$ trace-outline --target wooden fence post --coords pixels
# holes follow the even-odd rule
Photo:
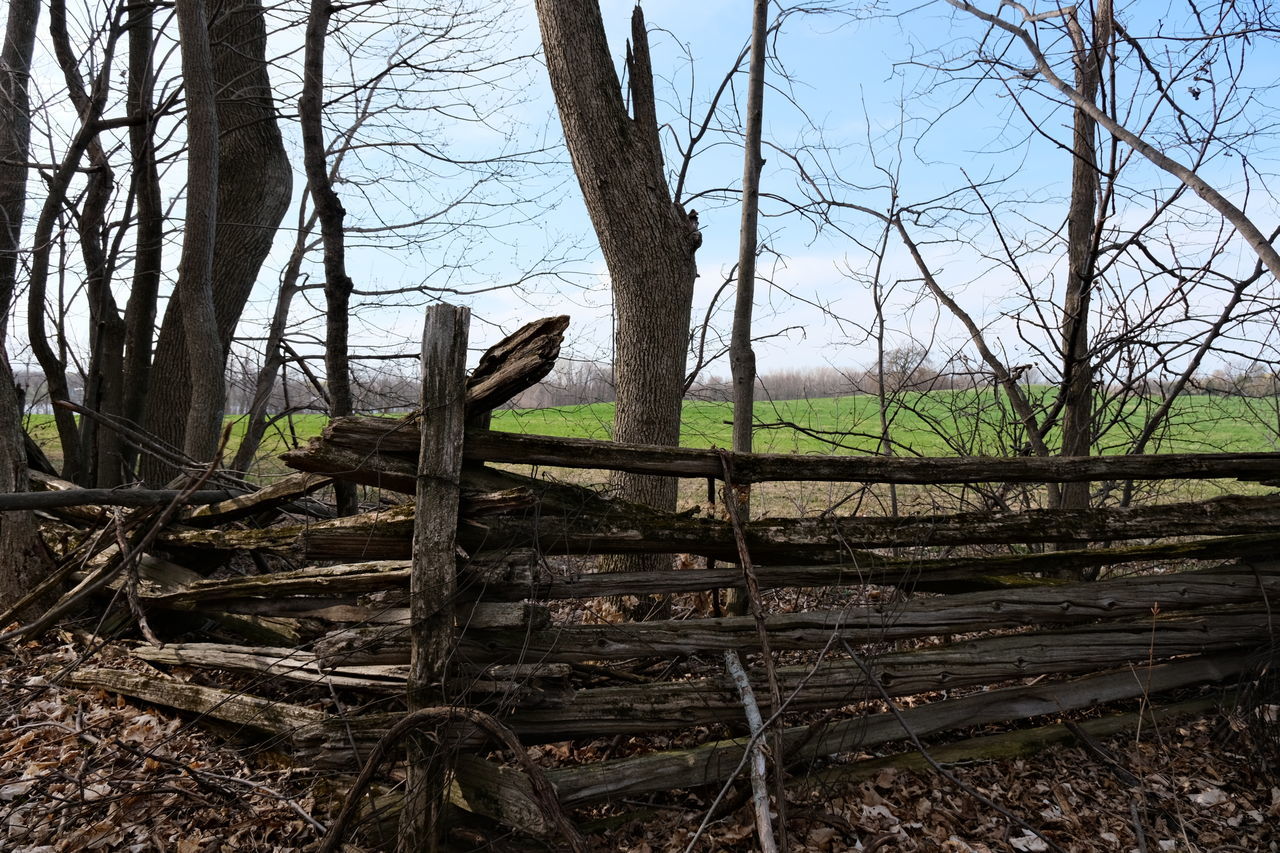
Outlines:
[[[465,368],[470,310],[440,303],[427,309],[423,334],[420,452],[417,474],[412,570],[410,575],[411,665],[408,680],[408,702],[410,711],[449,701],[443,688],[448,660],[457,642],[453,606],[456,584],[455,538],[458,520],[459,488],[465,416]],[[400,850],[410,853],[438,850],[451,763],[442,740],[414,734],[408,743],[408,787],[401,822]]]

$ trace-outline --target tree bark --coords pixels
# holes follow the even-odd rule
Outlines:
[[[765,62],[765,39],[768,23],[768,0],[755,0],[753,7],[746,123],[743,158],[743,176],[736,297],[729,352],[733,392],[732,449],[739,454],[753,451],[754,389],[756,377],[756,362],[751,339],[758,235],[759,183],[763,160],[761,152]],[[724,500],[737,500],[739,518],[750,518],[750,484],[746,483],[726,492]],[[747,612],[747,603],[736,588],[726,591],[728,611],[736,616]]]
[[[23,492],[27,490],[27,468],[21,410],[4,342],[15,289],[26,194],[26,178],[30,133],[28,83],[40,7],[40,0],[10,0],[0,59],[0,492]],[[32,512],[0,513],[0,609],[6,609],[38,584],[50,567]],[[36,602],[31,609],[38,609],[42,602]],[[20,612],[19,618],[32,614]]]
[[[349,329],[348,313],[353,284],[345,268],[344,208],[333,187],[326,165],[326,148],[321,118],[324,83],[324,56],[328,26],[333,7],[325,0],[312,0],[306,27],[303,88],[299,102],[305,172],[320,224],[324,250],[326,320],[325,361],[330,416],[336,418],[352,414],[352,398],[348,347]],[[337,482],[334,487],[339,515],[351,515],[357,510],[356,489],[350,482]]]
[[[613,438],[620,441],[670,446],[678,445],[693,286],[696,275],[695,253],[701,238],[694,220],[672,201],[665,179],[644,16],[639,6],[633,10],[627,64],[632,114],[628,112],[607,44],[597,0],[537,0],[536,5],[548,70],[571,159],[613,284],[615,319],[615,368],[617,399]],[[622,498],[660,508],[675,508],[676,482],[668,478],[619,473],[612,480]]]
[[[53,233],[65,208],[71,205],[68,193],[85,152],[96,152],[99,166],[105,160],[97,141],[99,120],[106,103],[114,50],[119,31],[113,22],[104,39],[105,48],[98,72],[90,87],[86,87],[80,77],[65,31],[65,4],[51,3],[50,32],[78,117],[78,126],[59,165],[48,181],[45,198],[33,234],[33,248],[27,292],[27,328],[30,346],[44,373],[46,387],[51,400],[67,400],[71,397],[67,378],[65,335],[60,334],[56,348],[50,341],[46,324],[46,300],[52,253],[57,242]],[[82,429],[70,411],[55,407],[54,414],[63,457],[62,472],[67,479],[85,482],[81,439]],[[107,203],[99,174],[89,178],[89,195],[81,219],[84,232],[91,237],[94,231],[92,207]],[[101,267],[101,256],[89,248],[85,257],[90,277]],[[101,295],[103,281],[90,282],[91,302]],[[101,305],[96,303],[90,310],[95,316]]]
[[[175,7],[179,28],[188,118],[187,126],[188,146],[186,216],[177,282],[171,304],[181,301],[182,307],[178,317],[182,322],[187,383],[178,383],[188,397],[188,406],[172,414],[186,420],[181,447],[190,458],[202,460],[213,457],[223,409],[224,391],[214,298],[214,260],[218,214],[219,156],[219,121],[215,104],[215,85],[209,36],[202,0],[177,0]],[[157,391],[174,391],[173,383],[155,386]]]
[[[205,141],[218,162],[216,201],[218,212],[211,265],[212,317],[190,323],[183,293],[177,292],[166,310],[156,347],[151,388],[146,407],[148,429],[173,446],[185,448],[203,462],[213,454],[222,417],[222,391],[217,391],[217,412],[201,411],[198,417],[200,434],[190,435],[191,419],[184,414],[211,408],[188,384],[190,336],[197,327],[210,344],[194,344],[217,370],[220,387],[233,333],[291,198],[292,175],[276,119],[265,55],[266,41],[262,7],[258,0],[225,0],[221,4],[211,3],[206,36],[218,134]],[[164,482],[175,474],[173,467],[149,458],[142,468],[148,483]],[[206,306],[194,306],[198,314],[206,313]],[[194,148],[196,134],[189,133]]]
[[[107,154],[95,132],[87,140],[86,151],[90,165],[77,226],[79,243],[85,270],[85,287],[88,298],[90,359],[85,380],[83,406],[117,418],[121,413],[123,390],[122,362],[125,331],[111,288],[112,268],[105,246],[105,219],[114,186],[114,177]],[[80,73],[78,56],[72,47],[68,32],[65,0],[51,0],[49,29],[55,55],[61,68],[70,98],[86,125],[94,121],[100,110],[96,102],[105,99],[109,75],[102,72],[93,82],[94,90],[90,91]],[[97,420],[86,420],[80,427],[81,482],[103,486],[115,486],[123,482],[121,437],[117,431],[100,428]]]
[[[153,8],[145,2],[129,6],[128,19],[129,57],[126,90],[128,112],[134,120],[129,129],[129,143],[131,162],[131,190],[136,210],[135,247],[130,290],[125,310],[124,355],[121,369],[124,379],[121,414],[129,423],[142,424],[150,381],[154,334],[163,255],[165,215],[160,189],[154,137],[153,95],[154,89]],[[122,467],[136,472],[137,450],[127,444],[122,453]]]
[[[1074,112],[1071,198],[1067,221],[1068,237],[1068,268],[1062,314],[1063,397],[1061,455],[1068,457],[1089,456],[1092,449],[1093,376],[1089,353],[1090,344],[1089,313],[1098,242],[1097,206],[1100,187],[1096,148],[1097,122],[1085,111],[1077,107]],[[1076,49],[1076,89],[1092,103],[1096,102],[1111,38],[1111,0],[1101,0],[1093,12],[1091,39],[1087,41],[1078,19],[1079,9],[1068,12],[1068,23]],[[1061,505],[1065,508],[1086,508],[1089,504],[1089,482],[1064,484],[1061,491]]]
[[[8,319],[16,289],[16,275],[20,254],[22,222],[26,199],[26,184],[30,134],[30,116],[28,84],[41,3],[34,0],[10,0],[3,45],[0,51],[0,318]],[[7,323],[0,326],[0,342],[7,336]],[[0,391],[7,394],[10,387],[4,386]]]

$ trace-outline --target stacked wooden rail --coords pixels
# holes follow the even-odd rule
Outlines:
[[[300,556],[316,565],[264,575],[215,580],[175,574],[170,561],[144,567],[143,603],[150,614],[202,615],[220,641],[138,646],[134,655],[155,666],[213,667],[286,683],[383,696],[387,712],[350,717],[258,696],[112,670],[81,670],[75,680],[235,723],[285,741],[308,763],[347,770],[404,712],[400,701],[422,678],[413,607],[434,619],[430,643],[448,642],[432,694],[492,713],[526,744],[714,727],[712,739],[692,749],[663,751],[548,772],[561,803],[575,805],[666,789],[718,784],[738,773],[745,743],[739,694],[714,664],[722,650],[757,650],[758,627],[750,616],[574,625],[553,618],[557,602],[606,596],[688,593],[745,586],[737,535],[741,533],[761,589],[847,589],[854,605],[768,615],[765,624],[785,707],[771,708],[759,663],[751,672],[766,718],[777,712],[785,761],[798,775],[833,755],[867,750],[904,737],[904,723],[918,736],[989,723],[1024,720],[1241,677],[1256,654],[1275,647],[1269,604],[1280,591],[1280,496],[1239,496],[1155,506],[992,513],[973,512],[892,518],[831,515],[750,521],[738,529],[720,519],[655,512],[575,485],[494,468],[489,463],[615,469],[682,477],[877,483],[1054,482],[1141,479],[1280,480],[1280,454],[1219,454],[1071,459],[906,459],[749,455],[504,434],[488,430],[487,412],[550,370],[567,318],[534,323],[489,353],[464,385],[434,384],[437,398],[453,397],[466,424],[460,447],[422,440],[435,408],[401,419],[357,417],[335,420],[314,442],[283,457],[308,486],[334,477],[409,495],[441,486],[458,490],[457,511],[418,513],[410,500],[349,517],[256,527],[198,527],[193,517],[162,532],[156,543],[170,560],[202,563],[239,551]],[[535,835],[553,832],[523,774],[472,753],[457,759],[458,801]],[[448,532],[448,595],[425,610],[413,558],[416,526],[421,560],[424,524]],[[640,552],[695,555],[708,565],[684,570],[602,574],[575,557]],[[1061,571],[1134,564],[1160,565],[1162,571],[1089,583],[1053,580]],[[884,701],[909,696],[931,698],[897,714],[883,710]],[[485,745],[475,731],[458,730],[453,741],[466,750]],[[457,459],[456,483],[438,473],[438,453]],[[659,675],[674,658],[693,661],[674,679]],[[1031,553],[1033,543],[1074,543],[1070,549]],[[1009,546],[995,557],[978,552],[991,545]],[[876,602],[860,592],[889,587]]]

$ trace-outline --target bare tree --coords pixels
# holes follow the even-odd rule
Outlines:
[[[28,472],[20,407],[6,345],[9,312],[13,302],[21,243],[21,229],[26,197],[26,182],[30,134],[28,84],[40,7],[40,0],[12,0],[9,6],[3,47],[0,51],[0,245],[0,492],[22,492],[28,489]],[[49,562],[38,533],[33,513],[28,512],[0,513],[0,607],[6,607],[33,588],[46,575]]]
[[[304,44],[303,86],[299,102],[305,169],[310,194],[314,202],[323,240],[325,280],[325,358],[330,414],[333,418],[348,415],[352,412],[351,376],[348,348],[349,331],[348,318],[353,283],[346,270],[346,259],[344,225],[345,211],[333,187],[326,161],[326,150],[321,117],[324,82],[324,57],[332,6],[327,0],[312,0],[308,16]],[[356,490],[353,484],[342,482],[335,484],[339,515],[349,515],[357,510]]]
[[[1061,451],[1064,456],[1088,456],[1092,450],[1094,376],[1090,364],[1089,314],[1098,243],[1102,232],[1096,221],[1100,187],[1096,148],[1097,122],[1088,112],[1077,106],[1074,112],[1071,195],[1067,217],[1068,239],[1068,266],[1063,303],[1062,439]],[[1092,36],[1088,40],[1080,23],[1078,9],[1064,11],[1075,51],[1075,88],[1091,103],[1096,103],[1107,57],[1110,51],[1112,10],[1110,0],[1101,0],[1093,12]],[[1089,504],[1089,483],[1068,483],[1061,486],[1061,504],[1067,508],[1087,508]]]
[[[185,419],[181,449],[193,459],[208,459],[213,456],[221,423],[224,397],[222,348],[215,334],[217,323],[214,295],[214,262],[216,247],[219,193],[219,125],[212,55],[202,0],[177,0],[176,11],[182,46],[182,65],[188,115],[188,138],[186,218],[174,303],[179,303],[185,352],[187,407],[178,411]]]
[[[196,459],[207,459],[216,444],[222,416],[222,373],[235,329],[291,197],[292,176],[278,125],[266,59],[266,34],[263,9],[258,0],[227,0],[208,20],[205,38],[210,45],[208,70],[215,99],[217,186],[213,200],[218,210],[211,266],[213,314],[210,318],[206,305],[187,307],[182,286],[165,313],[156,347],[146,411],[146,426],[164,441],[184,449]],[[209,369],[217,371],[217,391],[209,379],[206,399],[198,398],[185,377]],[[144,478],[152,482],[168,479],[174,470],[155,459],[144,465]],[[205,140],[196,138],[209,125],[190,127],[190,97],[188,93],[188,146],[204,145]],[[212,369],[188,363],[188,355],[198,351],[212,360]],[[216,345],[189,339],[196,332]],[[190,92],[189,72],[184,58],[184,82]],[[198,436],[189,432],[202,423]]]
[[[696,218],[672,201],[664,172],[647,32],[641,7],[633,9],[626,63],[630,112],[611,59],[597,0],[537,0],[536,6],[548,71],[571,159],[610,274],[615,306],[615,375],[618,395],[613,437],[619,441],[671,446],[678,445],[693,286],[696,274],[695,255],[701,239]],[[624,474],[615,481],[622,497],[669,510],[675,506],[675,482],[669,478]]]

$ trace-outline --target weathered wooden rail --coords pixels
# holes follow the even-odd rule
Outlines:
[[[753,483],[781,480],[916,484],[1221,479],[1264,483],[1280,479],[1280,453],[1024,459],[922,459],[753,455],[505,434],[488,430],[487,412],[550,371],[568,318],[535,322],[487,353],[469,379],[460,374],[466,319],[441,306],[428,317],[423,408],[407,418],[338,418],[309,446],[284,454],[301,478],[269,499],[228,498],[161,532],[158,543],[174,557],[269,551],[336,563],[253,577],[175,582],[157,570],[140,594],[153,614],[205,614],[252,642],[176,642],[135,651],[154,666],[202,666],[241,671],[299,686],[364,692],[403,703],[387,713],[347,718],[288,703],[109,670],[83,671],[76,680],[213,717],[286,740],[307,762],[346,770],[410,708],[445,702],[486,710],[527,744],[712,726],[713,738],[702,746],[550,771],[547,776],[565,805],[672,788],[721,783],[738,771],[744,747],[741,698],[718,664],[720,652],[758,650],[761,637],[788,658],[775,669],[784,708],[772,708],[759,654],[749,670],[765,715],[779,710],[781,760],[800,774],[822,756],[876,747],[912,733],[923,735],[992,722],[1015,721],[1242,677],[1252,656],[1275,647],[1269,604],[1280,592],[1280,495],[1240,495],[1152,506],[888,517],[837,515],[731,523],[716,518],[666,514],[610,499],[590,489],[488,467],[490,463],[595,468]],[[739,531],[761,590],[820,588],[841,593],[848,604],[752,617],[715,617],[595,624],[567,621],[556,602],[620,595],[665,595],[744,587]],[[412,501],[349,517],[257,528],[210,528],[200,515],[253,512],[292,499],[332,477],[416,496]],[[476,731],[461,728],[447,738],[464,751],[453,767],[469,806],[526,832],[551,833],[523,774],[466,752],[483,744]],[[410,834],[429,832],[422,815],[437,815],[447,763],[418,743],[411,752],[413,795],[431,801],[415,807]],[[605,574],[574,557],[643,552],[695,555],[693,569]],[[1137,564],[1160,570],[1089,583],[1061,581],[1063,573]],[[865,710],[889,697],[925,697],[899,714]],[[801,724],[787,713],[829,711],[822,725]],[[675,679],[655,675],[676,657],[690,661]],[[1063,550],[1027,549],[1042,542]]]

